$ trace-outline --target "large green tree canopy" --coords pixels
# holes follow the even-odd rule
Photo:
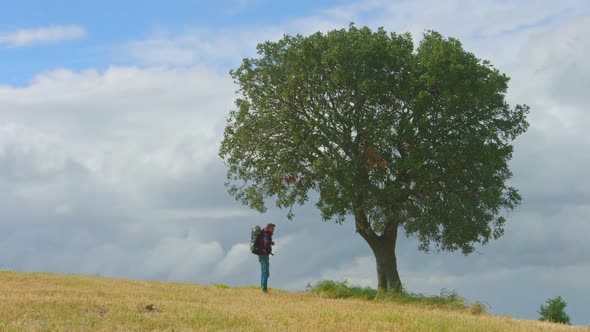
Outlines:
[[[346,216],[354,216],[357,231],[369,243],[377,258],[380,288],[399,287],[395,258],[395,243],[398,227],[419,238],[421,250],[460,250],[466,254],[474,251],[476,243],[485,243],[502,235],[505,221],[501,211],[513,209],[522,200],[516,190],[507,184],[511,174],[508,164],[513,152],[511,141],[527,129],[526,115],[529,109],[526,105],[509,106],[505,99],[509,78],[485,61],[464,50],[458,39],[442,37],[438,32],[426,32],[416,49],[409,34],[398,34],[352,26],[348,28],[305,36],[287,36],[276,42],[268,41],[258,45],[258,57],[244,59],[240,67],[230,72],[238,87],[236,109],[230,113],[219,153],[228,166],[228,189],[231,195],[251,207],[263,212],[267,198],[274,198],[280,208],[306,203],[310,192],[319,192],[317,204],[325,220],[344,221]],[[384,270],[396,269],[391,280],[380,280]],[[393,260],[393,267],[378,267]]]

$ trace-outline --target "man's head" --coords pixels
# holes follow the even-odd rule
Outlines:
[[[276,225],[272,223],[268,223],[266,227],[266,229],[270,231],[272,233],[274,233],[275,227]]]

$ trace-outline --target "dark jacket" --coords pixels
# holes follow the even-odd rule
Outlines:
[[[270,255],[272,252],[272,237],[273,233],[269,230],[266,228],[262,229],[261,234],[259,238],[259,246],[263,252],[262,251],[261,255]]]

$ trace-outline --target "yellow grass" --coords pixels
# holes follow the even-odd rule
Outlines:
[[[346,299],[340,300],[320,298],[309,294],[274,291],[264,295],[255,287],[237,288],[228,288],[221,285],[207,286],[189,284],[104,278],[100,277],[0,271],[0,331],[62,331],[66,330],[97,331],[157,330],[174,331],[350,331],[590,331],[590,329],[486,315],[471,315],[468,310],[454,311],[416,305]]]

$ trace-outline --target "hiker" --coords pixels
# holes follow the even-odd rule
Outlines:
[[[261,253],[259,255],[259,261],[261,265],[261,287],[263,292],[266,293],[268,292],[267,285],[268,279],[270,275],[269,270],[269,255],[272,255],[272,247],[275,243],[272,241],[272,237],[276,224],[269,223],[261,232],[259,239],[259,248],[261,249]]]

